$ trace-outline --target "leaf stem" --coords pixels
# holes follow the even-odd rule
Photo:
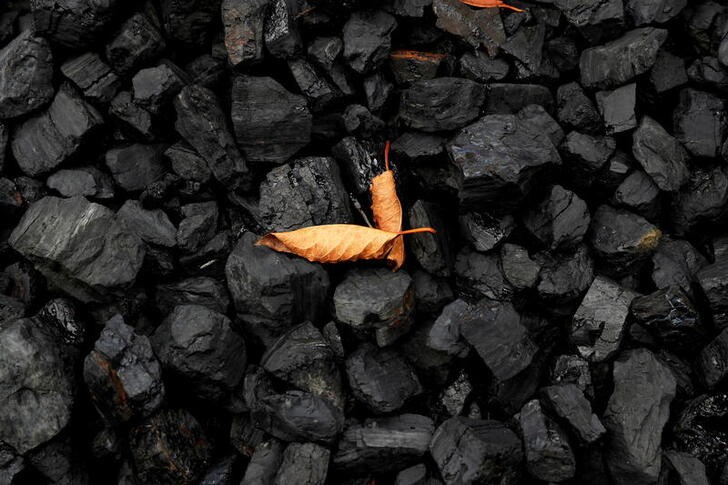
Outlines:
[[[416,228],[397,232],[397,234],[401,235],[405,235],[421,233],[431,233],[435,234],[437,232],[434,228],[428,227],[423,227],[419,228]]]
[[[388,139],[385,143],[384,153],[385,161],[385,168],[387,171],[390,170],[389,163],[389,155],[391,144],[389,140]]]

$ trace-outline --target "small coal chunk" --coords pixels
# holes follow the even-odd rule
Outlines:
[[[474,81],[484,83],[492,81],[499,81],[503,79],[508,75],[510,67],[506,61],[500,58],[491,58],[481,51],[478,50],[474,52],[467,52],[462,55],[459,60],[459,68],[460,74],[464,77]]]
[[[112,100],[118,91],[121,85],[121,80],[103,60],[95,53],[89,52],[70,59],[61,65],[61,72],[83,92],[84,96],[95,102],[106,103]]]
[[[437,18],[436,26],[440,29],[459,37],[475,49],[484,47],[490,56],[496,56],[501,45],[507,40],[500,14],[497,9],[490,9],[474,10],[457,0],[432,0],[432,8]]]
[[[245,322],[265,334],[280,334],[293,324],[308,320],[316,322],[323,316],[329,288],[329,276],[322,267],[299,258],[288,256],[263,247],[253,246],[258,239],[253,233],[246,233],[237,243],[227,260],[225,271],[228,286],[239,317]]]
[[[721,220],[725,214],[728,197],[728,175],[723,167],[718,166],[713,168],[698,168],[691,171],[689,180],[676,195],[672,202],[672,212],[671,217],[677,234],[684,235],[703,225],[707,226]]]
[[[546,22],[538,22],[534,25],[522,25],[517,29],[513,35],[510,35],[501,47],[504,52],[516,59],[516,65],[519,77],[530,77],[531,75],[540,73],[543,60],[543,48],[546,32]],[[508,21],[506,21],[506,30],[509,31]],[[518,16],[520,19],[524,16]]]
[[[655,62],[650,73],[650,83],[656,93],[661,94],[680,86],[687,84],[688,80],[684,59],[664,49],[660,49]]]
[[[686,292],[678,286],[670,286],[658,290],[648,295],[635,297],[632,302],[630,311],[635,321],[649,330],[653,336],[657,338],[664,348],[677,352],[691,352],[701,345],[707,335],[706,329],[695,306]]]
[[[438,405],[447,415],[452,417],[461,415],[466,409],[466,404],[470,396],[473,391],[473,387],[464,371],[460,371],[456,379],[441,392],[438,398]]]
[[[413,414],[404,414],[396,416],[374,419],[368,419],[361,424],[354,422],[347,426],[339,442],[339,447],[332,460],[333,469],[343,473],[366,473],[374,469],[379,473],[396,471],[418,462],[427,452],[434,430],[434,423],[429,417]]]
[[[77,169],[68,169],[60,170],[52,174],[46,181],[46,185],[50,188],[58,191],[61,196],[68,197],[81,196],[94,197],[100,199],[106,199],[113,198],[114,194],[114,181],[109,175],[92,166],[87,166]]]
[[[121,91],[111,101],[109,109],[109,113],[120,120],[126,125],[132,128],[136,134],[147,140],[154,140],[158,134],[151,113],[134,102],[133,95],[130,91]]]
[[[164,368],[184,381],[188,391],[202,399],[220,399],[237,387],[242,380],[246,362],[246,348],[244,339],[233,330],[231,321],[226,316],[208,308],[197,305],[179,305],[172,312],[155,331],[151,338],[155,350]]]
[[[645,1],[637,0],[626,0],[625,5],[626,11],[637,26],[654,23],[665,23],[679,14],[687,4],[687,0],[649,0]]]
[[[548,192],[546,197],[533,209],[526,214],[523,221],[526,228],[544,244],[552,249],[567,248],[575,246],[581,242],[589,227],[590,216],[587,204],[574,193],[556,184]]]
[[[447,145],[448,154],[458,173],[458,196],[464,208],[497,202],[504,211],[511,208],[530,192],[535,176],[562,164],[557,150],[548,136],[527,118],[522,118],[512,115],[503,114],[486,116],[461,130]]]
[[[10,139],[10,128],[9,123],[4,122],[0,121],[0,172],[4,170],[5,164],[7,157],[7,149]]]
[[[592,219],[591,234],[590,240],[597,257],[606,265],[610,266],[610,272],[616,274],[623,273],[636,264],[649,257],[658,246],[662,233],[659,229],[640,216],[624,210],[616,209],[606,205],[601,205],[596,211]]]
[[[402,92],[401,97],[399,114],[406,127],[428,132],[432,132],[462,128],[477,117],[485,99],[485,89],[483,85],[466,79],[445,77],[415,82],[412,86]]]
[[[202,475],[210,461],[212,453],[212,446],[205,435],[201,425],[189,412],[183,409],[162,410],[133,429],[130,434],[130,446],[138,478],[145,483],[193,483]]]
[[[342,409],[344,400],[341,375],[335,361],[334,351],[328,344],[321,332],[309,322],[293,328],[282,336],[270,347],[261,360],[261,366],[276,377],[298,388],[327,399]]]
[[[586,95],[580,85],[575,82],[561,85],[557,90],[556,100],[557,108],[557,116],[560,123],[568,128],[586,133],[595,134],[599,133],[602,127],[602,120],[593,103]]]
[[[83,376],[95,405],[107,420],[115,424],[126,422],[132,419],[151,415],[160,407],[165,397],[165,389],[162,379],[162,369],[152,349],[152,345],[146,336],[137,334],[132,327],[126,324],[119,314],[108,321],[94,345],[94,348],[84,361]]]
[[[407,50],[397,50],[391,52],[389,56],[391,69],[396,83],[401,85],[411,83],[422,80],[427,80],[435,78],[441,66],[448,56],[444,54]]]
[[[75,48],[91,46],[107,31],[109,25],[122,5],[123,1],[115,0],[90,4],[81,0],[34,0],[31,5],[35,30],[41,35],[48,37],[54,42],[70,48]]]
[[[395,411],[402,407],[410,398],[422,392],[422,387],[413,369],[398,352],[390,349],[381,349],[369,344],[364,344],[347,357],[345,365],[350,387],[356,399],[363,403],[375,413],[383,414]]]
[[[159,3],[163,26],[168,36],[187,47],[195,47],[209,43],[210,27],[220,16],[220,0],[161,0]]]
[[[68,293],[84,301],[95,299],[102,293],[111,289],[125,288],[133,283],[143,261],[144,249],[142,241],[125,228],[110,209],[87,201],[82,198],[63,199],[54,197],[46,197],[31,205],[11,235],[9,242],[14,249],[35,263],[46,277],[56,282]]]
[[[627,289],[621,287],[613,281],[597,275],[573,317],[571,329],[571,341],[576,347],[581,356],[593,362],[602,362],[611,358],[618,352],[627,327],[630,305],[637,294]]]
[[[540,272],[540,265],[530,258],[528,251],[523,247],[513,244],[506,243],[500,249],[501,265],[506,280],[517,290],[523,290],[534,287],[537,283]]]
[[[285,441],[294,442],[311,441],[324,444],[333,443],[344,427],[344,413],[330,401],[313,394],[301,391],[288,391],[282,394],[272,394],[258,399],[253,408],[253,419],[257,426],[273,436]]]
[[[726,272],[728,269],[728,258],[720,257],[713,263],[703,268],[697,272],[697,280],[707,300],[709,309],[714,323],[720,328],[724,328],[728,326],[728,281],[726,278]]]
[[[289,58],[299,53],[302,49],[303,45],[297,22],[299,11],[298,1],[290,0],[273,0],[269,6],[269,14],[266,20],[264,30],[264,38],[266,47],[268,52],[275,57],[284,58]]]
[[[65,364],[63,346],[58,344],[58,336],[42,320],[25,318],[4,322],[0,329],[0,368],[4,369],[3,385],[0,389],[0,440],[11,446],[19,453],[25,453],[53,438],[69,424],[74,398],[74,378]]]
[[[555,385],[572,384],[576,385],[589,399],[593,398],[594,392],[591,373],[588,361],[577,355],[561,355],[556,358],[551,371],[551,383]]]
[[[648,219],[654,219],[660,211],[660,188],[654,183],[652,178],[640,170],[636,170],[629,175],[619,186],[615,192],[613,199],[615,205],[627,208]]]
[[[116,36],[106,47],[106,58],[117,73],[122,74],[128,74],[141,65],[158,57],[166,48],[166,43],[158,29],[149,17],[142,13],[137,13],[122,24]]]
[[[455,356],[464,357],[468,354],[470,347],[466,341],[461,337],[461,325],[466,315],[470,310],[471,305],[461,299],[457,299],[444,307],[442,311],[433,324],[428,330],[427,335],[427,345],[431,348]]]
[[[35,176],[49,171],[61,164],[77,152],[82,145],[92,136],[103,123],[103,117],[95,108],[78,96],[72,88],[64,85],[57,93],[48,109],[39,115],[25,121],[16,128],[11,139],[11,147],[13,155],[22,171],[29,176]]]
[[[496,378],[503,380],[509,379],[528,367],[535,355],[537,348],[521,321],[521,317],[510,303],[495,302],[485,299],[467,309],[460,324],[460,332],[465,340],[472,345]]]
[[[286,448],[282,456],[282,460],[278,471],[272,485],[287,485],[293,483],[304,485],[324,485],[326,481],[331,453],[328,449],[313,443],[291,443]]]
[[[309,43],[307,51],[308,57],[316,64],[327,71],[331,70],[335,62],[343,50],[343,41],[338,37],[318,37]]]
[[[0,77],[0,119],[14,118],[31,112],[52,101],[55,90],[53,86],[53,59],[50,45],[47,40],[41,37],[35,37],[32,30],[26,30],[0,50],[0,63],[10,74]]]
[[[126,191],[137,191],[142,190],[162,177],[167,172],[160,158],[165,148],[161,145],[133,144],[126,147],[112,149],[106,152],[105,162],[117,184]]]
[[[236,456],[231,454],[218,461],[210,467],[208,468],[198,485],[227,485],[232,484],[237,476],[236,467],[238,459]]]
[[[332,351],[337,361],[342,361],[345,355],[342,338],[336,322],[330,321],[321,328],[321,333],[326,343]]]
[[[687,453],[671,450],[665,450],[664,455],[665,461],[662,462],[666,469],[670,471],[671,476],[675,479],[682,485],[688,485],[693,484],[697,485],[710,483],[706,471],[705,465],[697,458]]]
[[[50,483],[90,483],[87,465],[82,460],[76,450],[72,448],[72,441],[68,434],[38,447],[25,455],[26,463],[42,475]],[[41,480],[35,475],[36,480]]]
[[[409,222],[412,227],[432,227],[436,229],[437,234],[417,234],[412,236],[407,240],[410,249],[415,259],[423,269],[433,275],[447,277],[451,274],[452,259],[450,253],[443,215],[439,207],[433,203],[417,200],[408,210]]]
[[[722,426],[728,418],[728,393],[721,392],[712,394],[704,394],[689,401],[680,414],[673,430],[674,441],[676,449],[698,458],[704,463],[710,475],[716,476],[722,473],[727,459],[726,446],[728,442],[728,434]]]
[[[576,460],[566,435],[559,425],[543,412],[541,405],[538,400],[533,400],[526,403],[517,416],[518,422],[523,436],[526,464],[529,474],[538,479],[551,482],[560,482],[574,477],[576,465]]]
[[[664,426],[668,420],[670,405],[675,395],[676,382],[671,371],[646,349],[636,349],[624,352],[614,364],[613,376],[614,388],[603,417],[604,424],[608,431],[606,462],[612,477],[618,482],[627,483],[655,483],[659,476],[661,465],[661,452],[660,445]],[[644,443],[653,443],[653,446],[644,446]]]
[[[177,143],[168,148],[164,153],[165,157],[171,162],[172,170],[183,179],[201,183],[202,184],[209,182],[212,174],[206,160],[203,158],[194,150],[181,143]]]
[[[540,280],[536,288],[540,297],[544,302],[556,305],[574,301],[587,291],[594,278],[594,263],[585,245],[581,245],[571,252],[563,254],[552,254],[548,252],[537,253],[533,258],[541,267]]]
[[[190,304],[204,306],[220,313],[226,313],[230,302],[225,285],[215,279],[203,276],[198,276],[185,279],[177,282],[161,284],[156,287],[156,295],[155,302],[162,313],[169,314],[175,306]]]
[[[624,8],[621,0],[609,0],[605,1],[591,0],[582,1],[576,0],[554,0],[554,4],[564,15],[569,22],[577,28],[590,42],[595,42],[620,30],[624,24]]]
[[[661,190],[673,192],[678,190],[682,185],[686,183],[690,175],[687,165],[690,156],[678,141],[668,134],[666,130],[650,117],[644,116],[639,127],[633,134],[633,154],[645,171],[651,176],[655,183]]]
[[[619,133],[633,129],[637,126],[635,111],[636,103],[636,95],[637,85],[633,83],[628,85],[620,87],[611,91],[603,91],[597,92],[595,96],[599,110],[603,119],[607,134],[612,134]]]
[[[581,83],[588,88],[610,89],[626,83],[649,70],[655,62],[658,51],[667,38],[667,31],[650,27],[646,27],[629,31],[620,38],[603,45],[586,49],[582,52],[580,61]]]
[[[3,442],[0,446],[0,480],[7,484],[18,483],[22,476],[22,474],[26,469],[26,464],[24,458],[20,455],[9,445]]]
[[[185,85],[186,74],[178,67],[169,61],[164,61],[157,66],[143,69],[137,72],[132,79],[133,90],[135,102],[151,112],[157,112],[176,95]]]
[[[219,210],[215,201],[208,202],[193,203],[182,206],[181,211],[184,217],[180,223],[176,235],[177,245],[183,250],[192,253],[198,250],[215,236],[219,217]]]
[[[445,138],[437,135],[415,132],[405,132],[392,143],[391,149],[398,159],[403,159],[410,162],[421,163],[434,162],[444,156],[444,146],[446,142]]]
[[[606,430],[597,416],[592,413],[592,409],[582,390],[576,384],[566,383],[561,385],[549,386],[542,389],[541,393],[545,406],[552,411],[567,424],[581,442],[590,444],[598,440],[605,434]]]
[[[369,138],[375,134],[383,130],[385,123],[378,117],[373,115],[365,106],[357,104],[353,104],[346,107],[342,116],[342,120],[347,133]]]
[[[75,305],[72,300],[65,298],[54,298],[44,305],[36,315],[47,324],[53,327],[63,343],[76,347],[82,346],[86,336],[86,324],[79,316]]]
[[[569,169],[578,185],[588,186],[600,179],[602,174],[606,171],[611,158],[615,152],[616,142],[614,138],[605,136],[584,134],[573,130],[567,135],[560,148],[565,164]]]
[[[342,165],[347,179],[352,183],[357,194],[369,193],[370,183],[371,179],[383,171],[383,163],[379,163],[374,155],[380,151],[372,142],[368,141],[360,140],[354,137],[348,136],[332,147],[332,153]]]
[[[312,64],[302,59],[293,59],[288,61],[289,68],[301,92],[308,100],[312,110],[316,112],[322,111],[341,99],[343,95],[337,86],[332,82]]]
[[[235,186],[237,182],[243,186],[247,185],[248,167],[228,128],[227,117],[223,112],[219,100],[211,90],[198,85],[191,85],[183,88],[175,100],[175,106],[177,113],[176,129],[195,149],[206,161],[214,177],[223,184]]]
[[[273,79],[269,77],[238,76],[234,81],[232,96],[233,103],[231,115],[237,141],[250,161],[277,164],[283,163],[298,151],[309,143],[311,137],[312,117],[309,111],[304,97],[291,93]]]
[[[353,13],[343,28],[343,40],[344,46],[343,55],[353,70],[361,74],[366,74],[370,73],[380,66],[388,57],[391,46],[391,35],[397,26],[397,22],[394,17],[380,10],[358,10]]]
[[[395,478],[394,485],[422,485],[424,484],[431,485],[432,482],[427,480],[427,468],[423,463],[418,465],[414,465],[399,472]]]
[[[552,111],[554,106],[554,99],[549,89],[544,86],[531,84],[490,83],[488,86],[488,94],[485,109],[485,114],[510,114],[515,113],[529,105],[538,105],[543,107],[547,111]]]
[[[460,483],[496,483],[504,481],[516,483],[521,479],[523,454],[521,441],[517,435],[503,424],[493,420],[484,420],[461,417],[454,417],[447,420],[438,427],[433,436],[430,445],[430,451],[445,483],[449,485]]]
[[[710,93],[687,88],[680,92],[679,102],[673,113],[673,118],[676,138],[695,156],[714,158],[720,154],[722,142],[728,130],[728,122],[725,118],[724,114],[726,107],[724,100]]]
[[[269,0],[223,0],[222,5],[222,19],[224,26],[224,37],[229,63],[234,67],[260,62],[264,56],[264,40],[265,22],[270,4]]]
[[[692,292],[692,283],[697,280],[697,272],[708,264],[706,258],[688,241],[664,237],[652,258],[653,265],[652,280],[657,288],[663,288],[673,285],[679,286],[687,292]]]
[[[176,236],[177,230],[171,222],[165,212],[160,209],[154,209],[148,210],[143,207],[140,202],[133,200],[128,200],[118,211],[118,217],[136,234],[143,240],[148,243],[155,244],[166,247],[172,247],[176,245]]]
[[[484,254],[465,247],[456,257],[454,269],[456,276],[456,282],[458,289],[466,295],[477,299],[484,297],[494,300],[510,301],[513,297],[514,288],[506,281],[500,262],[499,254],[493,252]]]
[[[728,330],[723,330],[719,335],[705,346],[699,353],[696,364],[698,376],[703,384],[710,389],[714,388],[722,382],[728,374]]]
[[[185,65],[185,71],[192,84],[198,84],[204,87],[213,88],[220,85],[226,73],[225,69],[226,63],[224,58],[214,57],[209,54],[203,54]]]
[[[275,439],[269,439],[260,443],[255,447],[240,485],[249,485],[272,484],[278,471],[279,472],[283,456],[284,448],[284,444]]]
[[[461,234],[470,242],[477,251],[486,252],[498,246],[510,236],[515,228],[515,221],[512,216],[506,215],[500,218],[496,218],[486,213],[474,212],[469,212],[459,216],[459,222]]]
[[[366,97],[367,105],[370,111],[374,112],[378,112],[386,107],[394,89],[393,84],[380,72],[376,72],[365,79],[363,83],[364,90]]]

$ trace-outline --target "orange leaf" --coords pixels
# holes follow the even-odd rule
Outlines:
[[[390,58],[395,59],[409,59],[424,62],[431,62],[435,63],[440,62],[447,56],[445,54],[426,52],[410,50],[395,50],[390,53]]]
[[[483,8],[495,8],[500,7],[509,9],[513,10],[517,12],[524,12],[524,10],[510,5],[506,4],[500,0],[460,0],[461,2],[471,6]]]
[[[401,235],[425,232],[436,232],[431,228],[419,228],[406,231],[390,232],[364,226],[339,224],[306,227],[295,231],[265,234],[255,245],[266,246],[280,252],[286,252],[298,255],[314,262],[331,263],[350,262],[360,260],[383,259],[387,258],[392,248],[393,242]]]
[[[396,184],[393,171],[389,168],[389,159],[390,143],[388,140],[385,145],[385,172],[373,178],[370,189],[372,201],[371,209],[373,214],[375,226],[380,229],[391,232],[398,232],[402,229],[403,213],[402,207],[397,195]],[[403,265],[405,257],[404,241],[400,238],[395,241],[387,259],[393,264],[395,271]]]

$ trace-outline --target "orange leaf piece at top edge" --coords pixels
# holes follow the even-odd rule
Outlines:
[[[375,226],[379,229],[390,232],[398,232],[402,229],[403,217],[403,210],[397,194],[394,172],[389,168],[389,159],[390,143],[388,140],[385,145],[385,171],[372,179],[370,189],[372,203],[371,208]],[[404,264],[405,252],[403,239],[400,237],[393,242],[392,249],[387,258],[392,264],[394,270],[398,270]]]
[[[517,12],[524,12],[525,10],[509,5],[500,0],[459,0],[463,3],[470,6],[484,8],[498,8],[498,7],[510,9]]]
[[[344,224],[332,224],[307,227],[293,231],[267,234],[262,237],[255,244],[259,246],[265,246],[280,252],[292,253],[313,262],[332,263],[351,262],[361,260],[386,259],[392,248],[393,242],[402,235],[424,232],[436,232],[431,228],[419,228],[406,231],[390,232],[364,226]]]

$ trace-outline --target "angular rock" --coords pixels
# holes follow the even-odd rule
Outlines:
[[[465,248],[457,255],[454,266],[457,287],[463,295],[476,299],[485,297],[492,300],[509,301],[513,299],[514,288],[506,281],[498,254],[494,252],[485,254]]]
[[[197,251],[214,237],[218,224],[219,212],[216,201],[206,202],[187,204],[180,209],[184,217],[179,224],[176,235],[176,241],[178,246],[183,250],[190,253]]]
[[[60,170],[52,174],[45,182],[48,187],[57,191],[64,197],[72,197],[79,196],[94,197],[100,199],[106,199],[113,198],[114,194],[114,180],[107,174],[92,166],[88,166],[77,169],[66,169]]]
[[[375,153],[379,153],[380,149],[371,142],[362,140],[350,136],[349,135],[332,147],[332,153],[342,165],[345,176],[353,186],[355,193],[360,194],[368,193],[371,179],[380,173],[384,169],[383,164],[377,160]]]
[[[151,112],[156,113],[177,94],[186,85],[186,76],[181,69],[169,61],[165,60],[156,66],[142,69],[136,73],[132,79],[132,83],[135,102]]]
[[[283,453],[281,463],[272,485],[285,485],[293,483],[304,485],[325,485],[331,452],[328,449],[313,443],[293,443],[288,445]]]
[[[674,441],[676,449],[689,454],[701,460],[705,465],[709,474],[714,477],[722,474],[726,461],[726,445],[728,441],[728,434],[721,425],[725,423],[728,416],[728,394],[720,392],[712,394],[704,394],[689,401],[680,414],[673,430]]]
[[[436,24],[438,28],[461,38],[476,50],[483,46],[490,56],[495,56],[506,38],[502,20],[497,9],[484,9],[475,11],[457,0],[433,0],[432,7],[437,19]]]
[[[367,106],[371,112],[379,112],[386,106],[392,94],[394,87],[392,83],[380,72],[376,72],[364,80],[364,91],[366,96]]]
[[[415,82],[401,94],[399,115],[406,127],[429,132],[452,130],[462,128],[477,117],[485,99],[485,88],[480,84],[466,79],[445,77]]]
[[[572,82],[558,87],[556,98],[558,121],[567,127],[577,131],[595,134],[598,133],[602,126],[602,121],[592,101],[588,98],[579,84],[575,82]]]
[[[678,480],[681,485],[688,485],[693,484],[698,485],[710,483],[707,476],[705,465],[697,458],[689,454],[672,450],[664,451],[665,461],[662,463],[672,472],[671,476]]]
[[[579,64],[581,73],[581,84],[588,88],[610,89],[626,83],[649,70],[655,62],[658,51],[667,38],[667,31],[650,27],[645,27],[629,31],[620,38],[603,45],[586,49],[582,52]]]
[[[549,417],[544,413],[538,400],[531,400],[523,407],[517,417],[523,438],[526,462],[527,468],[531,476],[544,481],[559,482],[572,478],[575,474],[576,462],[574,455],[565,432]]]
[[[84,96],[95,102],[106,103],[112,100],[121,86],[121,80],[103,60],[96,53],[88,52],[67,61],[61,65],[61,72],[79,88],[83,92]]]
[[[343,27],[343,40],[344,46],[343,55],[353,70],[360,74],[368,74],[380,66],[388,56],[391,45],[391,34],[397,26],[395,18],[380,10],[355,11]]]
[[[232,95],[233,102],[231,115],[237,141],[249,160],[253,162],[281,164],[310,142],[312,119],[304,97],[289,92],[272,78],[264,77],[239,76],[234,81]]]
[[[226,288],[224,284],[213,278],[202,276],[185,279],[177,282],[159,285],[156,288],[156,295],[155,302],[162,314],[169,314],[176,306],[190,304],[204,306],[220,313],[226,313],[230,302]]]
[[[119,221],[116,215],[108,208],[89,202],[82,198],[62,199],[54,197],[45,197],[39,201],[32,204],[11,235],[9,242],[14,249],[33,262],[46,277],[73,296],[83,301],[95,300],[108,291],[124,289],[133,283],[142,264],[144,253],[143,243],[137,236],[130,233]]]
[[[320,112],[333,105],[343,97],[342,93],[336,85],[332,82],[313,65],[302,59],[290,59],[288,63],[289,68],[301,92],[307,99],[311,108],[314,112]]]
[[[592,384],[592,378],[589,363],[584,359],[576,355],[561,355],[557,357],[551,370],[551,382],[556,385],[575,384],[589,399],[593,399],[594,391]]]
[[[538,22],[534,25],[527,25],[523,24],[511,35],[506,40],[502,45],[502,50],[516,60],[515,66],[518,71],[517,77],[522,78],[527,78],[541,74],[544,59],[543,52],[543,47],[546,34],[546,22]],[[509,26],[506,24],[506,30],[509,34]]]
[[[123,125],[130,127],[134,134],[141,137],[146,140],[153,140],[157,137],[158,129],[155,124],[151,113],[134,102],[133,95],[130,91],[121,91],[111,101],[109,109],[109,113],[123,122]]]
[[[399,353],[390,349],[381,349],[365,343],[348,356],[345,363],[350,388],[355,397],[376,413],[383,414],[395,411],[402,407],[410,398],[422,392],[422,387],[414,371]]]
[[[666,191],[677,191],[688,179],[690,174],[686,163],[689,158],[688,154],[679,142],[671,136],[654,120],[648,116],[644,116],[639,127],[633,134],[633,154],[644,169],[652,178],[660,189]]]
[[[694,156],[716,158],[720,152],[722,142],[728,130],[728,122],[724,118],[723,114],[726,109],[725,100],[707,92],[687,88],[680,91],[680,100],[673,114],[675,136]]]
[[[103,117],[97,110],[77,95],[70,87],[64,86],[57,93],[48,109],[37,116],[26,120],[15,129],[11,142],[12,153],[21,169],[26,175],[35,176],[50,171],[75,154],[79,149],[94,133],[103,122]]]
[[[723,167],[715,167],[711,168],[697,168],[692,171],[688,181],[676,195],[673,200],[671,218],[675,231],[679,235],[684,235],[702,226],[707,226],[719,222],[725,216],[728,199],[728,175]]]
[[[537,286],[538,294],[543,301],[556,305],[574,301],[587,291],[594,278],[594,263],[587,250],[585,245],[580,245],[573,252],[560,255],[554,255],[547,252],[536,253],[533,258],[541,267],[540,280]]]
[[[620,30],[624,23],[624,9],[622,0],[609,0],[605,1],[589,0],[585,1],[571,0],[554,0],[554,4],[564,15],[568,21],[578,29],[590,42],[596,42]]]
[[[499,81],[505,78],[509,72],[510,66],[505,60],[498,58],[492,59],[480,51],[475,51],[475,53],[467,52],[462,55],[459,60],[459,69],[462,76],[477,82],[485,83],[491,81]]]
[[[660,202],[659,198],[660,190],[651,177],[639,170],[631,173],[619,186],[615,192],[613,199],[614,205],[625,207],[648,219],[654,219],[658,214],[660,210]]]
[[[160,8],[163,26],[168,36],[187,47],[194,47],[207,44],[210,36],[210,27],[218,18],[220,14],[220,0],[160,0]]]
[[[611,91],[601,91],[596,93],[595,97],[606,129],[606,133],[610,135],[631,130],[637,126],[637,122],[635,113],[636,101],[636,93],[637,85],[634,83],[620,87]]]
[[[172,169],[177,175],[186,180],[190,180],[204,184],[208,182],[212,175],[206,160],[201,157],[197,152],[181,143],[178,143],[168,148],[164,153],[165,157],[171,162]]]
[[[594,136],[574,131],[569,133],[561,144],[560,149],[566,165],[568,166],[577,184],[583,186],[588,186],[601,179],[603,173],[608,170],[609,161],[615,153],[616,143],[615,138],[598,135]]]
[[[697,272],[697,280],[707,301],[710,313],[713,321],[718,328],[723,328],[728,327],[728,282],[725,277],[725,272],[728,267],[728,259],[724,257],[720,257],[712,264],[706,266]]]
[[[515,221],[513,217],[509,215],[499,218],[495,218],[486,213],[470,212],[459,216],[459,222],[461,235],[469,241],[477,251],[486,252],[492,250],[509,237],[515,229]]]
[[[310,42],[308,46],[307,53],[310,59],[320,67],[330,72],[335,62],[343,50],[343,41],[338,37],[318,37]]]
[[[613,281],[598,275],[592,283],[574,316],[572,322],[570,339],[582,357],[593,362],[603,362],[615,356],[619,349],[627,327],[630,305],[637,293],[621,287]]]
[[[161,161],[161,155],[166,147],[158,145],[134,144],[126,147],[112,149],[106,152],[105,162],[117,184],[126,191],[140,191],[161,178],[167,171]]]
[[[466,404],[473,390],[473,387],[464,371],[461,371],[453,382],[443,390],[438,399],[438,407],[442,408],[450,417],[461,415],[466,409]]]
[[[245,471],[245,473],[240,485],[271,484],[280,468],[284,450],[284,445],[279,441],[275,439],[269,439],[258,444],[253,450],[251,459]]]
[[[517,483],[521,477],[523,454],[521,441],[515,433],[498,421],[474,419],[463,417],[455,417],[447,420],[439,426],[432,437],[430,451],[444,481],[448,485],[463,483]]]
[[[146,336],[138,334],[117,315],[109,320],[94,345],[94,350],[85,358],[83,371],[84,379],[96,407],[109,422],[116,424],[126,422],[134,418],[146,417],[154,413],[161,405],[165,398],[165,388],[162,379],[162,369],[152,349],[151,343]]]
[[[650,73],[650,82],[654,90],[659,94],[661,94],[680,86],[687,84],[688,80],[684,59],[664,49],[660,49],[655,62]]]
[[[266,0],[222,0],[222,18],[225,30],[224,40],[229,62],[234,67],[255,63],[261,61],[264,55],[264,32],[265,22],[270,2]]]
[[[407,240],[411,252],[417,262],[424,270],[433,275],[447,277],[451,275],[452,260],[448,243],[448,234],[445,228],[444,218],[439,206],[418,199],[410,208],[408,212],[410,227],[432,227],[436,229],[437,234],[416,234]]]
[[[361,424],[353,422],[345,429],[340,441],[338,450],[332,458],[333,468],[337,471],[347,473],[366,473],[375,467],[380,473],[399,470],[417,462],[427,451],[434,429],[434,423],[429,417],[413,414],[403,414],[386,418],[368,419]]]
[[[248,167],[227,125],[227,119],[221,108],[219,101],[213,91],[198,85],[190,85],[182,89],[174,102],[177,113],[176,129],[195,149],[206,161],[214,177],[223,184],[232,186],[241,185],[243,189],[248,183]]]
[[[637,349],[624,352],[614,365],[614,390],[610,398],[602,420],[608,432],[606,463],[616,483],[655,483],[659,476],[661,465],[661,454],[660,445],[664,426],[668,419],[670,404],[675,395],[676,382],[671,371],[646,349]]]
[[[467,356],[470,349],[468,344],[461,336],[461,325],[465,317],[466,313],[470,311],[471,305],[461,299],[457,299],[444,307],[441,313],[427,332],[427,345],[433,349],[452,355],[463,357]]]
[[[648,1],[630,0],[625,1],[625,9],[637,26],[654,23],[665,23],[679,14],[687,4],[687,0],[652,0]]]
[[[722,382],[728,374],[728,330],[723,330],[719,335],[705,346],[700,352],[696,362],[697,374],[703,384],[710,389],[714,388]]]
[[[488,94],[485,109],[485,114],[510,114],[515,113],[531,105],[537,105],[549,112],[553,112],[554,100],[550,90],[542,85],[526,84],[490,83],[488,86]]]
[[[423,80],[430,80],[436,77],[447,56],[446,54],[433,53],[409,50],[395,50],[389,54],[390,65],[395,81],[399,85],[404,85]]]
[[[267,17],[264,29],[264,38],[266,47],[269,53],[275,57],[284,58],[289,58],[299,53],[303,46],[297,23],[299,11],[299,6],[297,2],[290,0],[274,0],[269,7],[269,16]]]
[[[102,35],[106,32],[109,24],[123,3],[117,0],[90,4],[80,0],[33,0],[30,5],[33,15],[33,23],[38,34],[48,37],[55,42],[67,47],[74,48],[90,46]]]
[[[119,210],[117,214],[120,219],[136,234],[145,242],[166,247],[172,247],[176,245],[176,229],[165,212],[160,209],[146,210],[138,201],[128,200]]]
[[[53,56],[48,41],[41,37],[35,37],[31,30],[26,30],[0,50],[0,65],[5,66],[0,75],[0,119],[14,118],[31,112],[52,101],[55,90],[52,83],[53,79]]]
[[[541,392],[545,406],[566,422],[581,442],[590,444],[601,438],[605,434],[606,430],[597,416],[592,413],[591,405],[584,395],[583,391],[576,384],[566,383],[566,384],[544,387]]]
[[[166,48],[166,43],[154,22],[146,15],[142,13],[137,13],[124,22],[119,29],[117,34],[106,47],[106,58],[117,73],[122,74],[128,74],[141,65],[158,57]]]
[[[507,243],[502,246],[500,251],[501,261],[501,266],[506,280],[517,290],[522,290],[534,287],[537,283],[541,267],[540,265],[530,258],[528,251],[523,247]]]
[[[687,241],[664,237],[652,258],[653,265],[652,280],[657,288],[664,288],[673,285],[680,286],[684,291],[692,292],[692,284],[696,279],[697,272],[708,264],[704,256],[693,246]]]
[[[559,185],[555,185],[547,192],[547,196],[533,209],[528,212],[524,218],[524,224],[529,231],[544,244],[553,250],[572,247],[580,243],[589,228],[590,216],[587,204],[574,193],[565,189]]]

